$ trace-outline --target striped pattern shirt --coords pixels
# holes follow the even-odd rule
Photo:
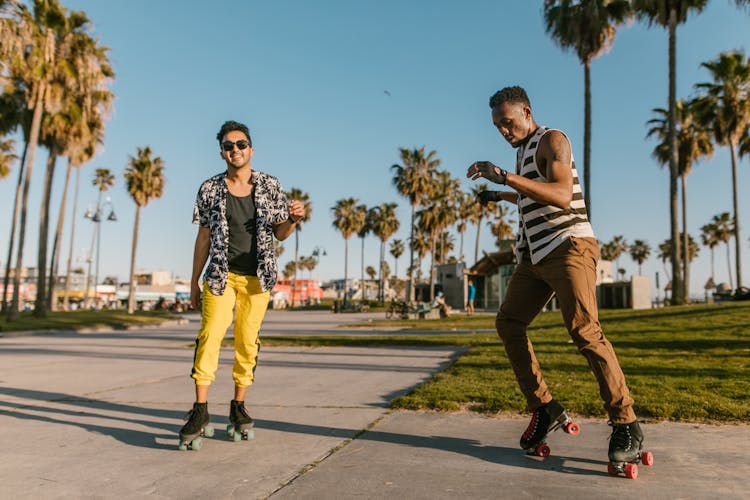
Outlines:
[[[522,194],[518,193],[519,227],[517,245],[517,256],[520,262],[523,253],[529,252],[532,264],[537,264],[570,237],[594,237],[593,230],[588,220],[587,212],[576,168],[571,153],[571,165],[573,180],[573,194],[570,206],[564,210],[552,205],[541,204]],[[545,127],[539,127],[523,146],[519,147],[517,154],[516,174],[538,182],[550,182],[539,169],[536,159],[537,148],[543,136],[552,129]]]

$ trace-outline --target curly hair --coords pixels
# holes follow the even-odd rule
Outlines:
[[[252,140],[250,136],[249,131],[247,126],[241,123],[234,121],[229,120],[225,122],[221,127],[217,135],[217,139],[221,145],[222,140],[227,133],[233,131],[238,131],[242,132],[246,136],[252,148]]]
[[[519,86],[509,86],[511,87],[506,87],[496,92],[489,100],[489,107],[493,108],[506,102],[515,103],[522,103],[530,107],[532,106],[525,90]]]

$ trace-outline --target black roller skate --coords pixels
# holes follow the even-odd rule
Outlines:
[[[527,454],[546,458],[550,455],[551,451],[549,446],[545,441],[547,435],[561,427],[567,434],[576,435],[580,432],[580,426],[570,418],[563,407],[557,401],[553,400],[548,403],[532,411],[532,415],[530,423],[520,439],[520,445],[522,449],[526,450]]]
[[[612,433],[610,438],[609,453],[608,474],[613,475],[623,474],[630,479],[635,479],[638,475],[638,468],[637,463],[640,462],[647,466],[653,465],[654,460],[652,452],[642,451],[643,438],[643,434],[637,421],[627,424],[616,424],[610,421],[609,425],[613,427]]]
[[[180,431],[180,439],[178,449],[184,451],[189,449],[200,450],[202,446],[202,436],[213,437],[214,433],[214,428],[209,425],[209,416],[207,408],[207,403],[194,403],[193,408],[189,411],[185,417],[186,423]]]
[[[249,415],[246,409],[243,401],[232,400],[230,404],[230,412],[229,417],[230,423],[227,427],[228,438],[236,442],[243,440],[249,440],[254,438],[253,424],[253,420]]]

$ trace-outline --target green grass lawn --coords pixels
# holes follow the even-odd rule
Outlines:
[[[6,316],[0,316],[0,332],[6,332],[30,330],[60,329],[77,330],[84,328],[103,327],[123,328],[130,326],[139,326],[151,324],[159,324],[173,317],[167,312],[159,311],[141,311],[129,316],[125,310],[118,310],[92,311],[82,310],[81,311],[59,312],[49,313],[47,318],[42,319],[33,317],[32,313],[22,313],[17,321],[7,322]]]
[[[614,345],[635,401],[635,408],[640,418],[659,420],[745,422],[750,418],[750,302],[713,305],[698,305],[638,311],[624,310],[604,310],[599,313],[605,334]],[[463,409],[489,413],[522,410],[525,405],[498,337],[492,333],[464,333],[433,335],[396,335],[350,337],[272,337],[264,339],[264,345],[297,344],[333,346],[337,345],[464,346],[468,348],[451,366],[408,394],[393,401],[392,406],[398,408],[452,411]],[[554,396],[576,414],[581,416],[606,417],[598,392],[598,388],[585,360],[571,342],[558,312],[548,312],[539,316],[530,328],[529,333],[547,382]],[[399,324],[406,329],[442,330],[478,330],[494,328],[494,316],[457,316],[442,320],[383,321],[390,326]]]

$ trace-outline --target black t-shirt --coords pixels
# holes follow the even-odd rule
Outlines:
[[[229,228],[229,242],[228,251],[229,271],[237,274],[253,276],[257,275],[258,260],[257,253],[256,220],[256,210],[253,193],[245,197],[237,197],[228,192],[227,201],[227,220]]]

